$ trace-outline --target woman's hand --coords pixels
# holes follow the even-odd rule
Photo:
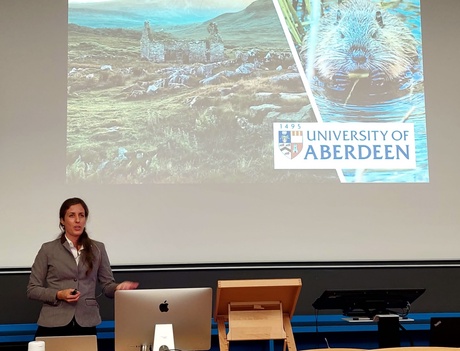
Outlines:
[[[117,285],[116,290],[132,290],[137,288],[139,284],[138,282],[126,281],[124,281]]]
[[[65,301],[71,303],[76,302],[78,301],[81,294],[78,290],[74,289],[67,289],[63,290],[59,290],[56,295],[56,298],[59,300]]]

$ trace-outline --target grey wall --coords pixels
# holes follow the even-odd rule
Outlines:
[[[218,279],[267,279],[300,277],[303,284],[297,307],[296,314],[315,314],[311,304],[325,289],[357,289],[380,288],[427,288],[426,292],[417,300],[413,303],[411,311],[420,313],[425,312],[433,313],[440,312],[460,312],[459,285],[460,267],[422,267],[406,268],[396,267],[352,268],[252,268],[236,269],[172,270],[115,272],[116,281],[121,281],[127,279],[140,281],[140,288],[155,288],[209,286],[215,290]],[[40,302],[26,300],[26,287],[28,279],[28,273],[0,274],[0,324],[25,323],[36,323],[40,307]],[[104,320],[113,320],[113,300],[100,296],[101,313]],[[323,311],[322,313],[340,313],[340,311]]]

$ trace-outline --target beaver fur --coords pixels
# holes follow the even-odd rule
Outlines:
[[[308,58],[313,58],[313,69],[315,76],[331,90],[340,91],[349,91],[357,79],[365,81],[361,85],[361,89],[365,88],[370,93],[383,92],[393,83],[399,84],[418,60],[417,41],[405,23],[396,15],[385,10],[370,0],[348,0],[332,7],[319,21],[316,40],[310,40],[307,34],[304,40],[303,59],[307,70],[309,65]]]

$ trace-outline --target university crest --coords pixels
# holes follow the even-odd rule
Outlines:
[[[287,131],[283,130],[278,132],[278,146],[280,150],[284,156],[290,159],[294,159],[302,150],[303,146],[303,131]]]

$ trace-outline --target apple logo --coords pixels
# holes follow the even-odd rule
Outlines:
[[[164,302],[159,305],[159,310],[162,312],[168,312],[169,310],[169,305],[166,299]]]

